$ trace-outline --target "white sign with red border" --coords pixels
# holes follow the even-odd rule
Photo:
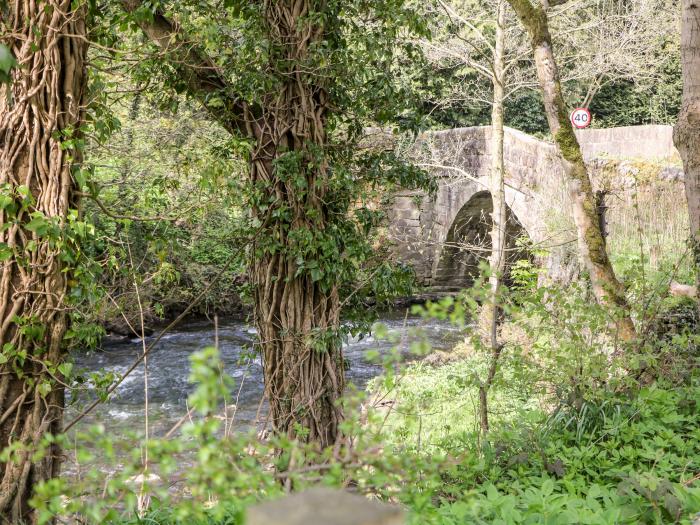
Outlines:
[[[570,116],[570,120],[573,126],[578,129],[582,129],[589,126],[591,122],[591,114],[587,108],[577,108],[572,111]]]

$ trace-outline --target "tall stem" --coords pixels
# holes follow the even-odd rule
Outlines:
[[[482,325],[488,326],[491,354],[491,364],[487,378],[480,387],[480,416],[482,434],[489,431],[488,410],[488,393],[496,373],[500,350],[497,334],[500,309],[498,300],[500,283],[505,269],[506,224],[507,220],[504,181],[504,92],[505,70],[505,1],[499,1],[497,6],[496,27],[496,38],[494,47],[492,80],[493,92],[491,123],[491,193],[493,206],[491,236],[491,252],[489,260],[490,271],[489,282],[489,297],[482,310]]]

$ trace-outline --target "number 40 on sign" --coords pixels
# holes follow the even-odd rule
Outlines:
[[[570,120],[573,126],[578,129],[582,129],[588,127],[591,122],[591,115],[588,109],[584,108],[577,108],[572,111],[570,116]]]

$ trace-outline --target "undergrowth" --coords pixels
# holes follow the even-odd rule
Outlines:
[[[585,285],[538,287],[525,268],[502,298],[505,318],[498,336],[504,345],[487,399],[491,425],[486,433],[479,425],[477,394],[494,355],[481,343],[481,335],[469,323],[479,308],[480,281],[470,292],[416,309],[423,317],[449,320],[464,330],[465,341],[443,359],[403,362],[404,351],[382,353],[385,372],[371,383],[368,391],[345,396],[344,442],[332,450],[321,450],[274,434],[263,441],[253,434],[222,434],[221,406],[234,403],[236,388],[224,373],[216,347],[193,355],[191,380],[199,386],[189,399],[192,412],[177,438],[149,440],[126,456],[115,453],[115,439],[99,428],[76,436],[83,464],[89,465],[96,454],[113,464],[109,480],[99,468],[85,468],[79,480],[55,479],[38,488],[34,503],[42,520],[79,516],[83,523],[171,525],[180,524],[230,525],[244,523],[245,508],[257,502],[282,497],[289,491],[320,485],[353,490],[407,508],[410,524],[691,524],[700,507],[700,356],[695,304],[682,299],[663,297],[649,287],[629,287],[641,336],[633,345],[624,345],[611,335],[615,313],[598,306]],[[414,353],[425,353],[425,341],[412,343]],[[387,331],[376,328],[375,338]],[[144,449],[150,459],[144,467]]]

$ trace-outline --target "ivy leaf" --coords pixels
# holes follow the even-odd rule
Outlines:
[[[3,262],[10,259],[13,255],[13,250],[5,243],[0,243],[0,262]]]
[[[60,364],[58,367],[59,372],[65,377],[69,377],[71,373],[73,367],[72,363],[65,362],[65,363]]]
[[[0,84],[10,82],[10,72],[13,67],[17,67],[18,64],[11,52],[9,48],[5,44],[0,44]]]
[[[45,397],[51,392],[52,388],[51,384],[47,381],[42,381],[37,387],[39,392],[42,397]]]
[[[32,232],[36,233],[40,237],[44,235],[48,232],[50,224],[48,220],[41,214],[34,214],[31,220],[25,225],[25,229]]]

